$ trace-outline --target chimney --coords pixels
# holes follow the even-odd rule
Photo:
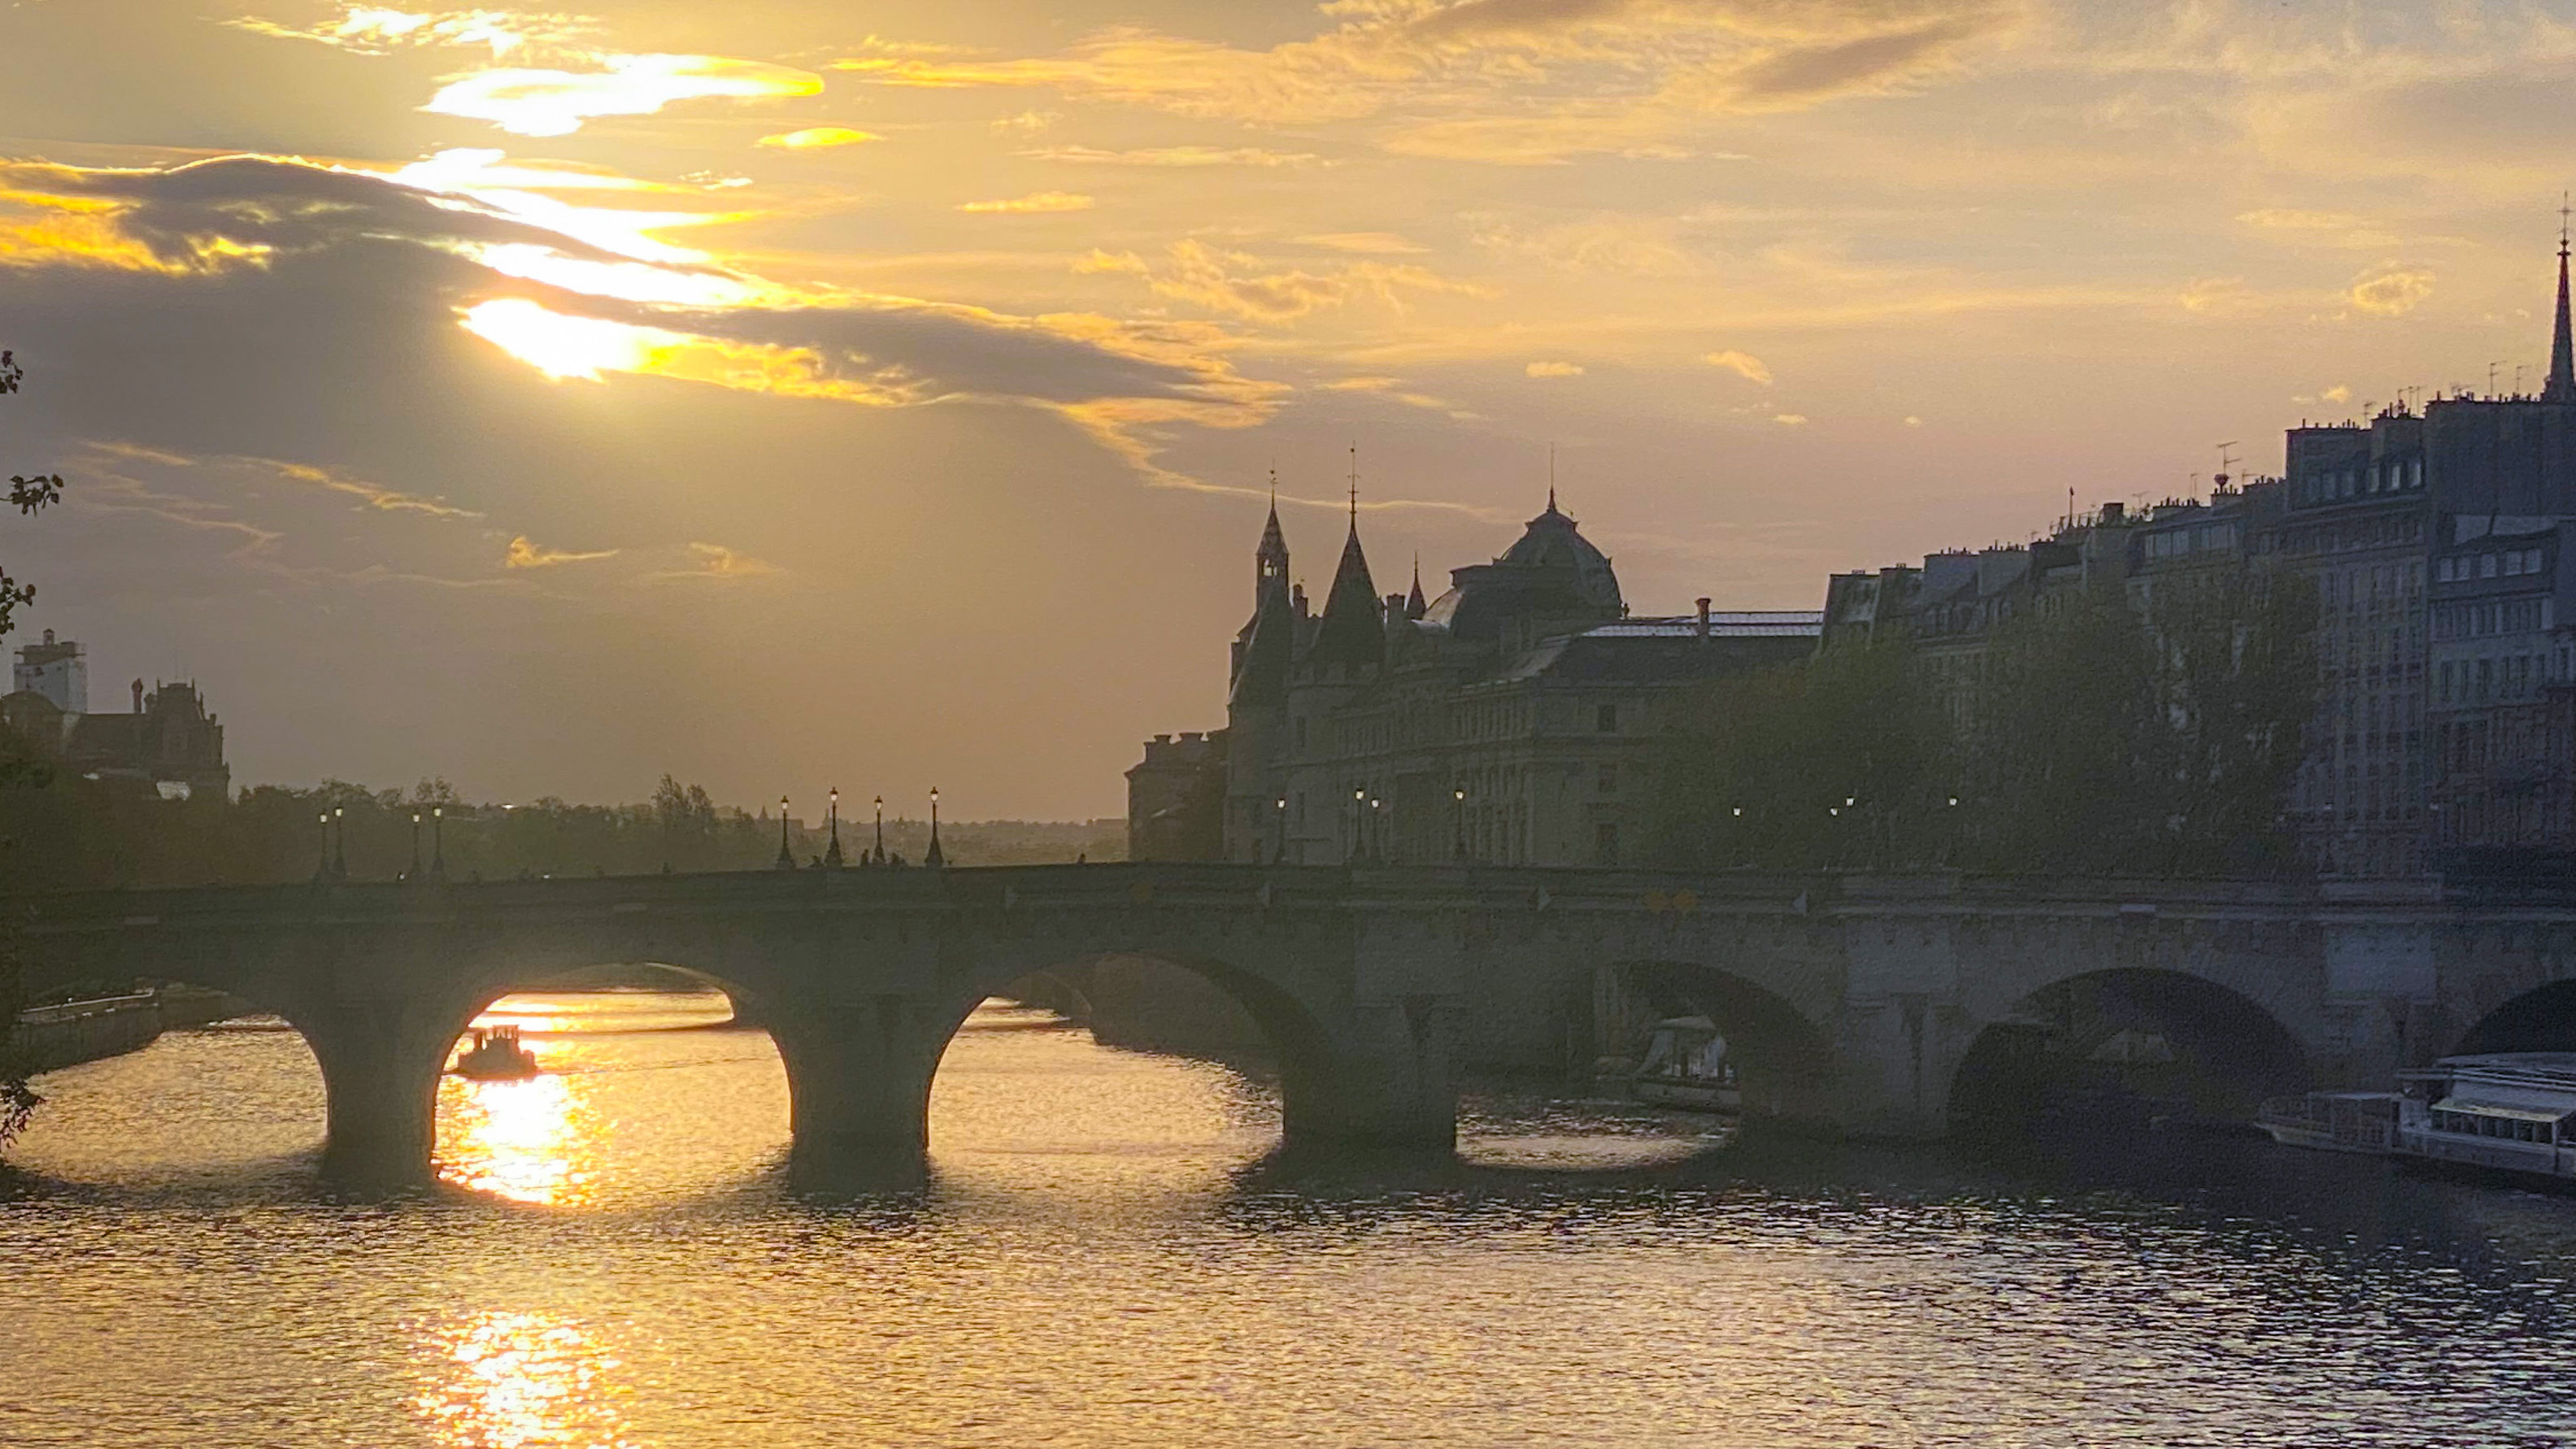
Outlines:
[[[1698,639],[1705,640],[1710,636],[1710,618],[1711,598],[1702,597],[1695,600],[1697,609],[1695,634]]]
[[[139,677],[132,681],[131,688],[133,703],[133,712],[139,716],[143,711],[144,686]]]
[[[2102,526],[2115,527],[2125,523],[2125,504],[2119,501],[2107,501],[2100,506],[2099,516]]]

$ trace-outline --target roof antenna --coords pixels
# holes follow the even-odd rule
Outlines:
[[[2220,457],[2220,466],[2217,482],[2223,487],[2231,475],[2236,458],[2230,450],[2235,446],[2234,439],[2215,445]]]
[[[1350,461],[1349,487],[1351,528],[1355,534],[1356,526],[1358,481],[1359,476],[1356,464],[1356,445],[1352,444],[1349,449]]]

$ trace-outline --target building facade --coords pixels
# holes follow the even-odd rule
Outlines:
[[[1217,857],[1234,861],[1615,865],[1643,859],[1657,819],[1655,790],[1663,738],[1693,687],[1731,671],[1808,657],[1821,632],[1815,611],[1715,612],[1656,617],[1631,615],[1611,561],[1586,539],[1554,499],[1495,560],[1452,570],[1449,589],[1427,600],[1417,573],[1409,592],[1379,594],[1353,518],[1320,614],[1290,576],[1290,554],[1274,507],[1255,551],[1255,608],[1233,644],[1223,762],[1225,789]]]
[[[158,683],[148,694],[141,679],[131,682],[131,713],[96,713],[86,708],[86,674],[78,644],[56,640],[49,630],[41,643],[21,646],[13,672],[14,691],[0,698],[0,724],[40,762],[79,777],[152,791],[168,799],[185,799],[202,792],[222,799],[229,791],[229,770],[224,759],[224,730],[193,683]]]

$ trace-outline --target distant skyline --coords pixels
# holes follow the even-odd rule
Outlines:
[[[283,0],[18,0],[0,9],[0,336],[30,371],[0,412],[6,467],[63,472],[64,507],[8,531],[7,563],[41,591],[12,647],[50,627],[90,648],[93,703],[122,709],[128,678],[196,678],[226,725],[236,782],[448,778],[474,798],[642,799],[666,770],[738,803],[941,792],[959,818],[1109,816],[1146,735],[1221,725],[1224,647],[1251,605],[1251,556],[1274,466],[1297,577],[1320,594],[1341,542],[1347,448],[1357,445],[1364,540],[1388,585],[1492,557],[1544,503],[1552,446],[1564,505],[1611,555],[1636,610],[1819,606],[1827,574],[2034,534],[2067,506],[2204,490],[2227,441],[2244,472],[2277,471],[2283,427],[2358,416],[2412,388],[2539,386],[2576,88],[2576,6],[1870,0],[1346,0],[1330,4],[989,3],[849,9],[802,0],[439,9]]]

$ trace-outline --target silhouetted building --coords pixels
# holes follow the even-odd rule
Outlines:
[[[1143,760],[1125,773],[1128,781],[1128,859],[1138,861],[1180,861],[1218,858],[1222,848],[1221,815],[1226,784],[1227,732],[1192,732],[1156,736],[1146,743]]]
[[[160,683],[148,696],[140,678],[132,682],[132,713],[101,714],[86,710],[86,675],[78,644],[56,641],[49,630],[42,643],[22,646],[13,673],[14,692],[0,699],[0,722],[40,760],[79,777],[152,789],[166,798],[187,798],[202,790],[222,797],[230,789],[221,724],[208,712],[194,683]]]
[[[1232,646],[1220,857],[1240,861],[1615,865],[1642,857],[1653,817],[1659,741],[1678,696],[1704,680],[1735,670],[1809,656],[1822,625],[1814,611],[1716,612],[1649,618],[1630,616],[1610,559],[1584,538],[1553,498],[1499,558],[1451,570],[1451,588],[1427,600],[1417,574],[1408,593],[1378,593],[1353,518],[1320,616],[1289,576],[1289,553],[1274,506],[1255,551],[1256,607]]]

